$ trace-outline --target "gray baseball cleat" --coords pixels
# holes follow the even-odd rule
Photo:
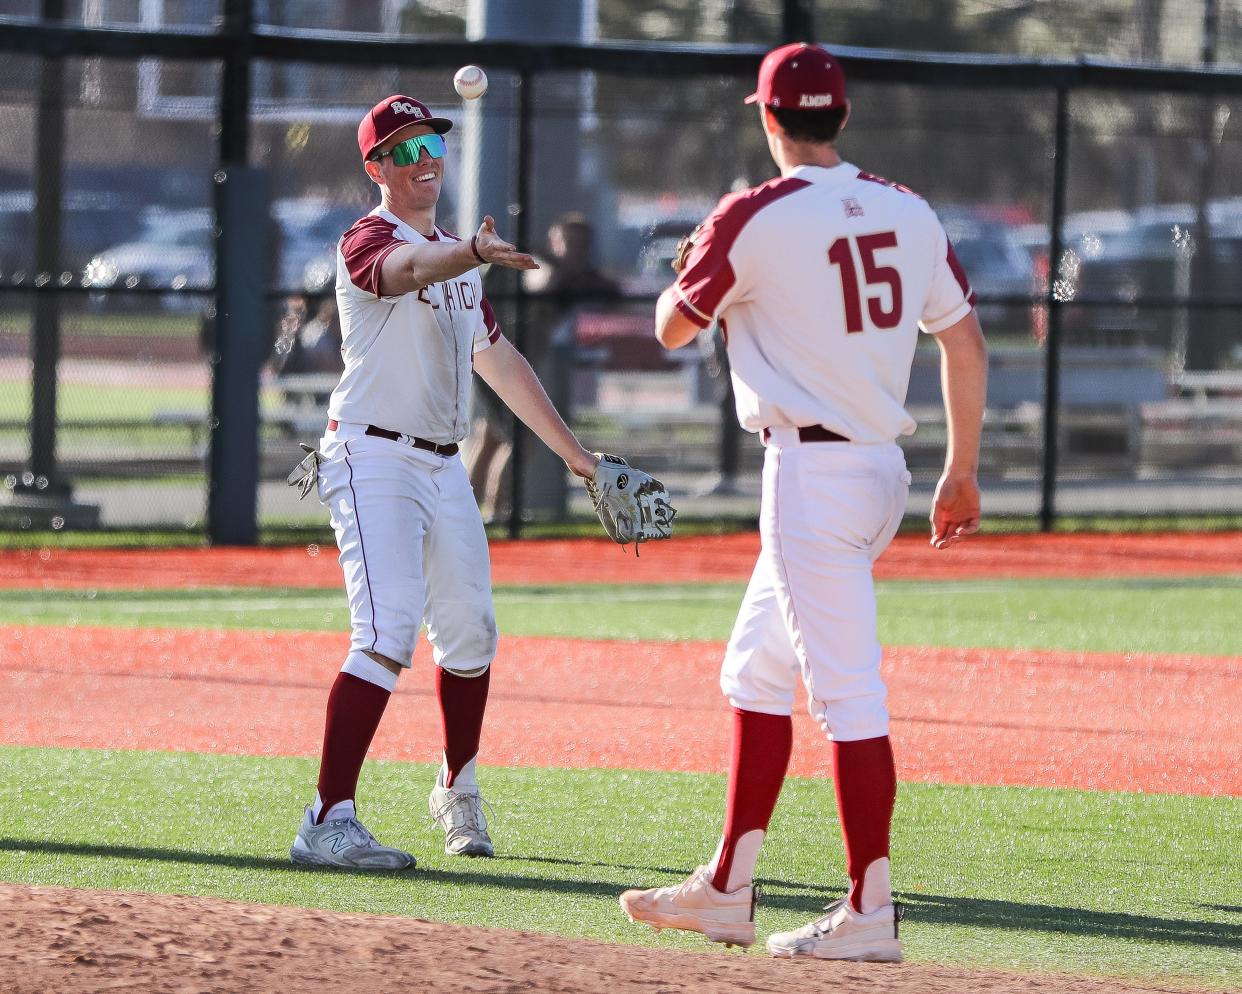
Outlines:
[[[767,949],[773,956],[785,958],[803,957],[876,962],[902,962],[902,945],[898,937],[898,924],[903,916],[900,904],[889,904],[865,914],[854,910],[847,899],[843,899],[825,907],[826,914],[799,929],[771,935],[767,941]]]
[[[429,797],[429,809],[434,822],[446,833],[445,854],[478,857],[492,857],[495,852],[487,830],[487,821],[483,808],[484,802],[477,788],[458,790],[444,787],[437,781]]]
[[[398,849],[381,845],[356,817],[336,819],[315,825],[309,805],[290,851],[291,860],[297,864],[358,869],[371,869],[397,871],[416,867],[415,857],[409,853]]]

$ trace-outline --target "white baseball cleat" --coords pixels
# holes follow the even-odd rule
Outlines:
[[[291,860],[297,864],[355,869],[402,870],[416,866],[415,856],[398,849],[381,845],[356,817],[336,819],[315,825],[309,805],[290,851]]]
[[[824,908],[826,914],[805,926],[795,930],[771,935],[766,942],[768,952],[777,957],[810,957],[824,959],[881,962],[902,962],[902,947],[898,937],[898,923],[902,917],[901,905],[889,904],[867,914],[855,911],[847,900],[843,899]]]
[[[747,947],[755,941],[754,913],[757,897],[753,886],[743,886],[732,892],[721,892],[711,884],[712,874],[708,866],[698,867],[688,879],[677,885],[645,890],[629,889],[619,896],[620,906],[632,922],[646,922],[658,930],[667,927],[702,933],[712,941]]]
[[[483,809],[484,802],[477,788],[458,790],[444,787],[437,781],[429,797],[429,810],[434,821],[446,834],[444,850],[446,854],[476,857],[492,857],[495,852],[487,829],[488,824]]]

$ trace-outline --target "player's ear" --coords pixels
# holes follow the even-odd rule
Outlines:
[[[775,133],[779,130],[779,125],[769,107],[765,104],[759,103],[759,107],[761,120],[761,125],[766,135],[771,135]]]
[[[378,162],[371,160],[364,161],[364,169],[371,180],[379,185],[383,185],[381,168]]]
[[[850,116],[852,108],[852,105],[848,98],[845,101],[845,115],[841,123],[838,133],[845,128]]]

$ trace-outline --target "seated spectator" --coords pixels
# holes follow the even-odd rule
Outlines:
[[[308,298],[295,294],[287,299],[285,312],[280,323],[280,334],[277,339],[271,368],[278,375],[322,373],[339,374],[343,369],[341,350],[342,337],[336,303],[331,297],[320,301],[311,317]],[[331,389],[312,394],[312,402],[319,405],[327,405]]]

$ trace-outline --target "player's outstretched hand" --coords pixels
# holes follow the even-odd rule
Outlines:
[[[930,517],[932,528],[930,544],[939,549],[945,549],[978,531],[980,522],[981,502],[979,487],[975,476],[951,476],[943,475],[937,485]]]
[[[475,246],[479,255],[485,262],[521,270],[532,270],[540,268],[533,256],[519,251],[515,246],[500,238],[496,232],[494,218],[488,214],[484,219],[475,236]]]

